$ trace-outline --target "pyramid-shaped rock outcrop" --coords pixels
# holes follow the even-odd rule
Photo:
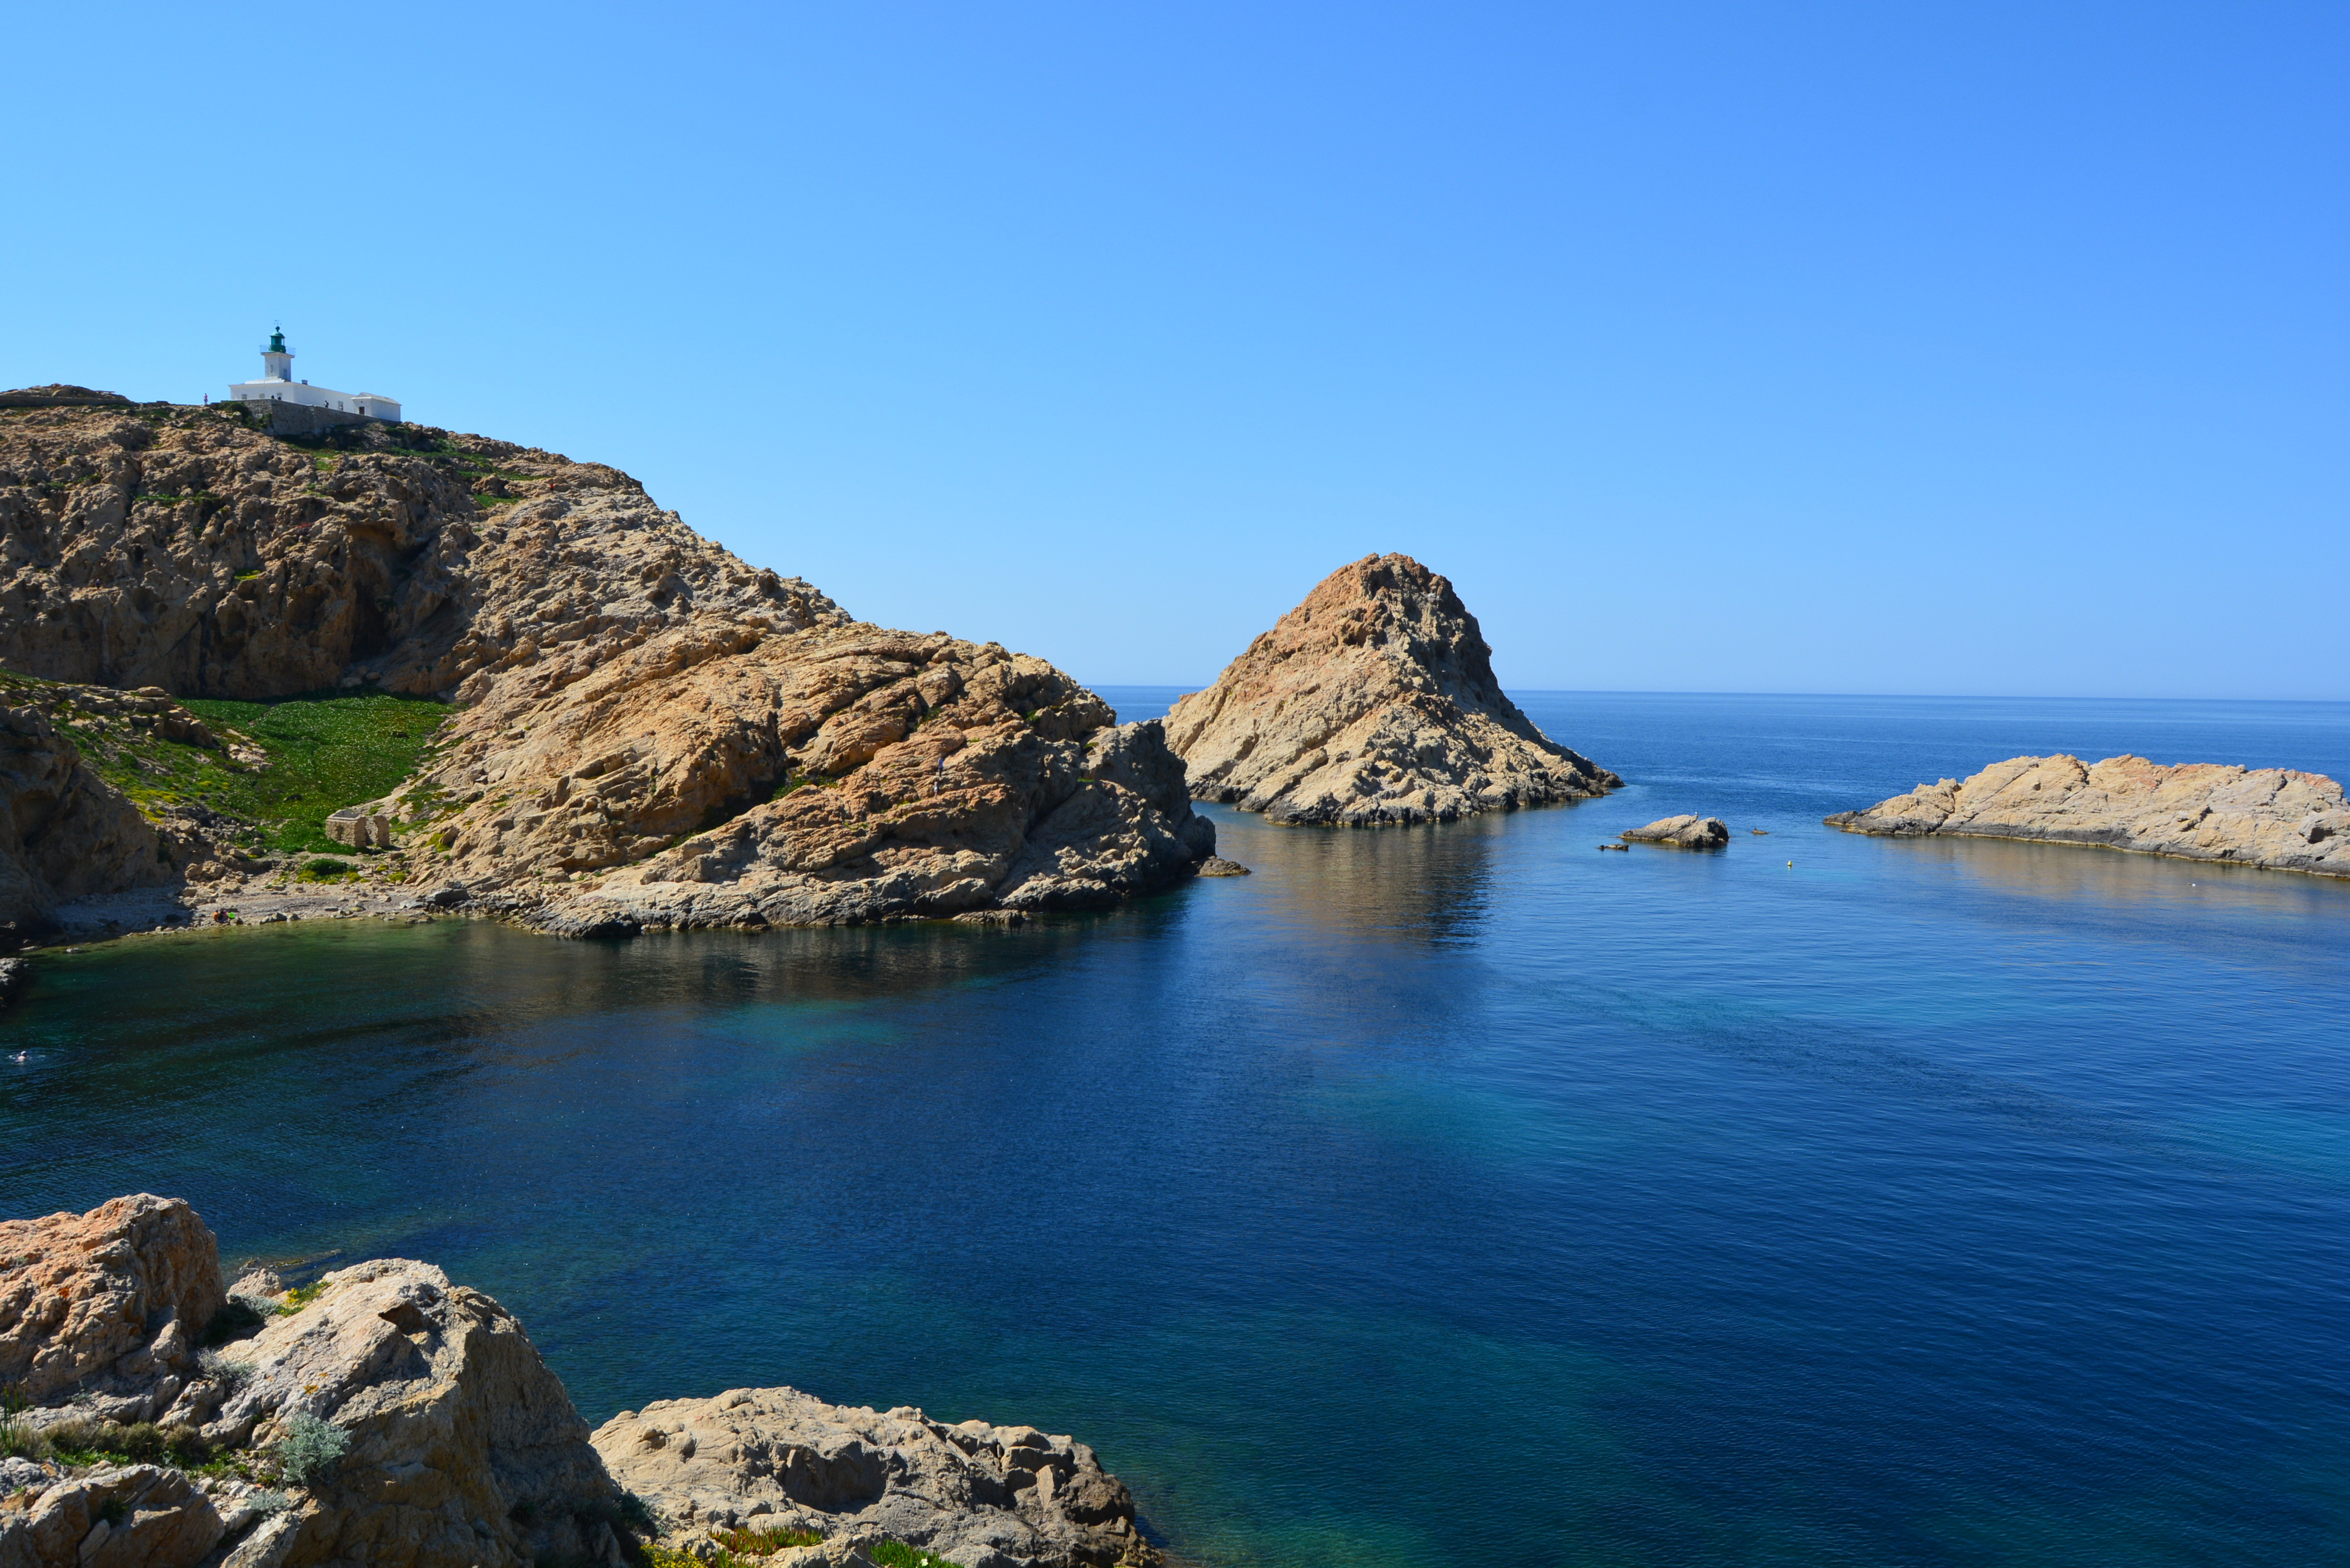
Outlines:
[[[1232,804],[1284,823],[1377,826],[1452,820],[1476,813],[1594,796],[1621,785],[1620,777],[1544,735],[1499,688],[1480,628],[1447,580],[1405,555],[1369,556],[1336,571],[1225,670],[1213,686],[1179,701],[1165,722],[1169,743],[1185,761],[1193,798]]]

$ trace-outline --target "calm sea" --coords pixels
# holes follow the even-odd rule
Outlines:
[[[2350,1563],[2350,884],[2040,846],[1868,840],[1823,829],[1819,816],[2026,750],[2286,764],[2350,775],[2350,706],[1534,694],[1536,722],[1631,781],[1609,800],[1419,831],[1287,831],[1219,811],[1222,847],[1257,873],[1021,932],[942,927],[559,943],[484,925],[316,925],[129,942],[45,961],[37,991],[0,1023],[0,1215],[78,1209],[139,1188],[192,1199],[231,1255],[322,1264],[390,1252],[432,1260],[518,1310],[591,1420],[656,1397],[786,1381],[834,1400],[1032,1423],[1095,1443],[1173,1549],[1199,1564],[2313,1564]],[[1683,810],[1721,815],[1738,835],[1725,854],[1595,853],[1618,829]],[[1110,691],[1128,717],[1154,713],[1171,692]]]

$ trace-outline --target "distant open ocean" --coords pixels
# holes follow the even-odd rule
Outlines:
[[[1629,781],[1609,799],[1417,830],[1284,830],[1215,807],[1221,849],[1256,872],[1016,932],[937,926],[560,942],[484,924],[318,924],[130,941],[44,960],[34,992],[0,1019],[0,1216],[78,1209],[140,1189],[192,1199],[235,1261],[423,1257],[517,1310],[591,1421],[654,1398],[787,1382],[832,1400],[1028,1423],[1094,1443],[1178,1555],[1197,1565],[2045,1564],[2077,1568],[2350,1563],[2350,883],[2058,846],[1846,836],[1819,817],[2027,751],[2350,771],[2350,704],[1519,694],[1538,724]],[[1685,810],[1722,815],[1736,835],[1726,853],[1594,852],[1623,828]],[[1105,689],[1127,719],[1160,713],[1174,691]]]

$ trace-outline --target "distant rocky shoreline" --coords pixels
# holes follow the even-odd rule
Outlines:
[[[2132,852],[2334,877],[2350,877],[2350,810],[2341,784],[2325,776],[2285,770],[2194,763],[2166,766],[2127,753],[2092,763],[2064,754],[2017,757],[1994,764],[1962,781],[1946,778],[1863,810],[1830,815],[1825,823],[1848,832],[1892,836],[1976,836],[2106,847]]]

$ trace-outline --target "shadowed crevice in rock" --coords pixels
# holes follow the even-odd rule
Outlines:
[[[1225,670],[1212,687],[1178,701],[1166,721],[1170,744],[1185,760],[1193,796],[1256,811],[1280,823],[1378,826],[1447,821],[1479,813],[1594,796],[1621,785],[1621,778],[1546,737],[1501,690],[1477,623],[1445,579],[1406,556],[1369,556],[1335,572]]]

